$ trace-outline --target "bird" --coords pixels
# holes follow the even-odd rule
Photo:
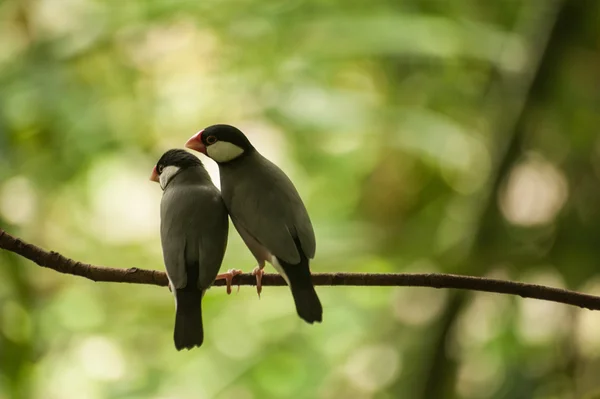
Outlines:
[[[164,261],[169,282],[169,287],[175,298],[176,312],[174,330],[174,342],[176,350],[189,349],[202,346],[204,338],[201,303],[204,294],[216,278],[223,278],[227,280],[229,294],[232,277],[242,271],[231,269],[225,274],[218,274],[226,251],[229,224],[228,213],[219,191],[215,186],[200,160],[192,154],[182,149],[171,149],[162,155],[153,169],[150,180],[158,183],[163,191],[160,207],[160,233]]]
[[[261,283],[265,262],[270,263],[284,278],[291,290],[298,315],[309,324],[322,321],[323,308],[312,282],[309,261],[315,257],[316,241],[312,224],[306,208],[296,188],[288,177],[280,168],[260,154],[242,131],[233,126],[224,124],[217,124],[205,128],[194,135],[186,142],[185,147],[202,153],[213,159],[219,165],[221,193],[235,228],[258,263],[252,272],[256,276],[257,290],[260,297],[262,287]]]

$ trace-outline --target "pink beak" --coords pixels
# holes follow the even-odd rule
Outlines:
[[[159,182],[159,176],[156,169],[156,165],[153,169],[152,173],[150,177],[150,180],[154,182]]]
[[[202,137],[203,130],[201,130],[193,136],[186,142],[185,147],[202,153],[206,155],[207,154],[206,150],[206,146],[202,143],[201,137]]]

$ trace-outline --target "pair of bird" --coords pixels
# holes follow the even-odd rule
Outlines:
[[[316,242],[312,225],[306,209],[292,182],[279,168],[260,154],[241,131],[232,126],[219,124],[207,127],[188,140],[186,147],[204,154],[216,161],[220,169],[221,193],[214,185],[199,159],[182,149],[169,150],[160,158],[151,175],[151,180],[159,183],[163,191],[160,210],[163,256],[171,289],[175,296],[176,310],[174,341],[177,350],[188,349],[201,345],[204,339],[201,306],[203,295],[217,278],[227,279],[229,292],[232,277],[240,271],[232,270],[218,275],[227,245],[229,214],[236,229],[259,264],[253,271],[257,280],[257,291],[261,293],[261,280],[265,263],[270,262],[284,278],[291,289],[298,315],[308,323],[322,322],[322,306],[312,283],[308,261],[315,256]]]

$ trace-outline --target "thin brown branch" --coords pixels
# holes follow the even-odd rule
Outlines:
[[[600,297],[567,290],[532,284],[478,277],[432,273],[315,273],[312,277],[314,285],[325,286],[405,286],[458,289],[515,295],[523,297],[562,303],[592,310],[600,310]],[[0,248],[17,254],[36,263],[40,266],[49,268],[61,273],[81,276],[97,282],[113,282],[167,286],[168,282],[165,272],[135,268],[123,269],[92,265],[67,258],[57,252],[45,250],[16,238],[0,229]],[[265,274],[262,281],[264,286],[283,286],[287,284],[279,274]],[[252,274],[246,273],[234,277],[232,285],[255,285],[255,278]],[[214,286],[225,286],[225,281],[217,280]]]

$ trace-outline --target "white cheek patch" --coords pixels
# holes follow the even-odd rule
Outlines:
[[[244,153],[243,149],[231,143],[223,141],[219,141],[211,145],[207,146],[206,150],[208,156],[217,162],[227,162],[232,160],[238,157]]]
[[[160,175],[159,179],[161,188],[164,190],[167,185],[172,178],[176,175],[179,170],[179,168],[175,166],[169,166],[165,167]]]

